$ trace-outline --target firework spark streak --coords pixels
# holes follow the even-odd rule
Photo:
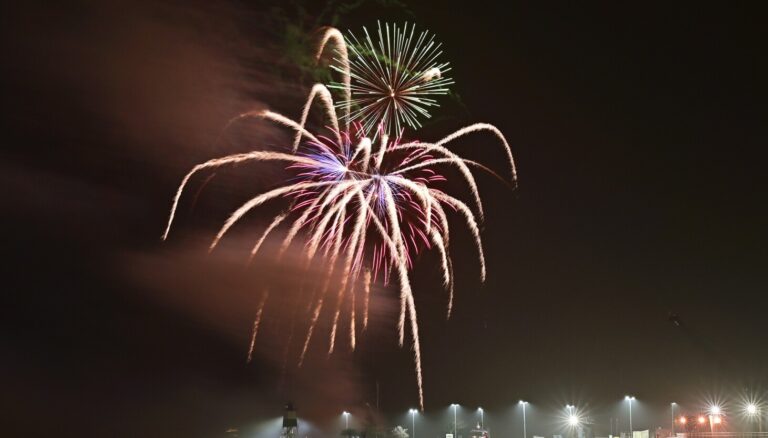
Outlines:
[[[367,29],[363,28],[364,37],[360,38],[350,31],[346,41],[346,48],[337,50],[338,55],[337,62],[340,66],[331,66],[343,75],[344,82],[331,84],[331,88],[341,89],[344,93],[344,99],[340,104],[348,114],[344,116],[348,122],[360,122],[366,135],[375,135],[380,124],[388,135],[399,135],[406,125],[414,130],[421,126],[419,119],[431,117],[428,108],[438,106],[435,96],[448,94],[448,86],[454,82],[444,75],[451,70],[448,63],[439,62],[441,44],[435,42],[434,36],[427,31],[416,34],[415,25],[404,24],[402,28],[394,25],[378,23],[377,38],[372,38]]]
[[[307,269],[314,263],[326,263],[326,275],[320,287],[312,291],[307,309],[309,322],[298,362],[301,367],[317,323],[326,307],[330,308],[332,325],[329,337],[329,354],[334,351],[342,312],[349,325],[347,330],[350,348],[355,349],[359,330],[365,331],[368,325],[371,288],[376,281],[386,285],[394,281],[399,288],[400,310],[397,325],[399,345],[404,345],[407,322],[412,343],[420,406],[424,406],[419,332],[414,297],[409,278],[415,255],[432,247],[439,253],[443,284],[448,292],[448,318],[453,305],[453,272],[449,246],[449,227],[447,211],[457,212],[464,220],[475,242],[481,281],[485,281],[486,271],[478,221],[483,219],[482,205],[471,167],[492,172],[483,165],[460,157],[448,149],[448,143],[475,132],[489,131],[500,140],[508,160],[512,183],[517,179],[510,147],[502,133],[492,125],[480,123],[463,128],[436,142],[402,142],[399,137],[391,138],[382,127],[375,142],[370,137],[370,123],[399,125],[399,117],[408,122],[416,107],[424,103],[406,96],[398,103],[402,116],[385,110],[352,116],[341,127],[331,94],[323,84],[312,87],[298,123],[271,111],[244,112],[233,121],[255,116],[292,129],[296,136],[289,153],[256,151],[217,158],[195,166],[182,180],[174,197],[163,239],[168,238],[184,188],[197,172],[245,162],[284,161],[291,176],[286,184],[255,196],[233,212],[213,239],[209,250],[214,249],[231,228],[253,209],[267,202],[282,200],[290,202],[288,208],[274,218],[259,237],[249,255],[249,261],[256,255],[270,233],[285,232],[277,259],[293,244],[300,231],[305,231],[303,268]],[[403,89],[417,96],[435,91],[448,84],[441,78],[447,64],[434,65],[438,46],[422,32],[413,42],[414,28],[394,29],[393,41],[386,26],[384,41],[380,27],[379,51],[388,59],[392,56],[409,67],[402,71],[381,70],[395,85],[412,84]],[[463,201],[444,192],[440,184],[446,180],[439,172],[439,167],[455,166],[472,195],[475,211]],[[322,104],[329,121],[328,136],[310,133],[304,126],[314,101]],[[326,43],[334,42],[337,56],[348,52],[338,30],[330,29],[325,32],[317,57],[321,57]],[[262,314],[269,295],[267,290],[259,300],[247,359],[252,356]],[[352,79],[361,66],[344,59],[336,59],[343,66],[352,65]],[[344,80],[348,96],[359,90]],[[384,67],[378,60],[371,71]],[[427,86],[419,77],[436,82]],[[356,307],[361,300],[363,312],[357,312]],[[369,49],[376,50],[368,36]],[[362,299],[356,300],[357,292],[362,292]],[[291,225],[281,232],[283,223]],[[338,285],[331,278],[340,278]]]

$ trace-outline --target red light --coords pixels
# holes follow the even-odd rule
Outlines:
[[[701,416],[698,417],[698,421],[700,424],[704,424],[706,421],[705,417]]]
[[[680,417],[679,422],[682,424],[686,424],[687,422],[687,418],[685,417]]]

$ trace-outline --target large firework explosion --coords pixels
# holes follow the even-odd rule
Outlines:
[[[423,410],[423,390],[418,322],[409,275],[415,252],[433,248],[440,254],[443,282],[449,294],[447,313],[450,317],[453,300],[453,278],[449,244],[448,212],[456,212],[464,219],[475,241],[480,268],[481,281],[485,279],[485,265],[478,223],[483,218],[483,208],[471,167],[492,172],[481,164],[461,158],[448,149],[448,144],[467,134],[479,131],[490,131],[502,142],[509,162],[511,180],[515,182],[516,174],[510,147],[501,132],[492,125],[480,123],[467,126],[436,142],[404,141],[401,137],[389,138],[383,127],[374,141],[362,123],[350,123],[351,70],[344,38],[338,30],[331,28],[325,31],[317,53],[318,60],[329,42],[335,45],[346,99],[340,106],[344,114],[339,119],[330,93],[324,85],[318,83],[312,88],[298,123],[272,111],[255,111],[242,114],[235,119],[253,117],[268,120],[290,128],[297,133],[293,143],[285,152],[256,151],[217,158],[195,166],[183,179],[176,193],[163,239],[167,239],[182,192],[192,176],[203,170],[250,161],[283,161],[292,175],[288,183],[254,197],[233,212],[213,239],[209,249],[214,249],[232,226],[253,209],[267,202],[285,198],[288,202],[287,208],[275,217],[257,240],[250,254],[254,256],[270,234],[282,231],[283,237],[278,256],[282,256],[302,232],[304,263],[307,268],[322,253],[327,271],[326,278],[316,290],[310,292],[309,322],[299,361],[301,365],[323,309],[328,308],[332,317],[329,344],[329,354],[335,349],[341,311],[348,312],[348,337],[351,348],[355,349],[357,333],[367,328],[371,283],[377,281],[386,284],[394,281],[399,288],[400,308],[397,326],[400,347],[404,344],[407,320],[411,332],[420,405]],[[445,165],[457,168],[472,194],[473,207],[437,187],[445,179],[438,170]],[[330,123],[326,135],[314,134],[305,128],[306,119],[315,101],[321,104]],[[249,356],[250,360],[263,309],[269,295],[265,293],[259,303],[254,323]],[[334,275],[341,279],[337,286],[330,281]]]
[[[331,84],[331,88],[351,91],[350,100],[340,105],[352,105],[352,110],[346,117],[348,122],[360,122],[367,135],[375,135],[378,129],[391,136],[399,135],[406,126],[414,130],[421,126],[420,118],[430,118],[429,108],[438,106],[435,96],[448,94],[448,86],[454,82],[445,75],[450,71],[449,63],[438,61],[442,54],[441,46],[427,30],[417,34],[415,25],[406,23],[400,28],[396,25],[378,23],[376,38],[372,38],[367,28],[363,28],[364,37],[359,39],[351,30],[347,33],[345,53],[340,51],[337,60],[343,67],[331,66],[338,71],[344,73],[344,66],[349,65],[352,85],[343,83]]]

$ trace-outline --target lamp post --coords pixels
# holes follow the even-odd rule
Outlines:
[[[482,407],[479,407],[478,410],[480,414],[481,423],[480,421],[481,430],[482,429],[484,429],[484,411]]]
[[[457,438],[457,412],[458,404],[455,404],[455,403],[451,405],[453,407],[454,415],[454,438]]]
[[[343,415],[345,419],[345,430],[349,430],[349,419],[350,413],[344,410]]]
[[[710,430],[714,434],[715,424],[720,424],[722,420],[720,415],[722,411],[718,405],[711,405],[709,414]]]
[[[674,437],[675,433],[675,408],[677,404],[674,402],[672,402],[671,404],[671,408],[672,428],[672,434]]]
[[[529,402],[520,399],[519,404],[522,405],[523,413],[523,427],[524,437],[522,438],[527,438],[526,419],[526,406]]]
[[[412,438],[414,438],[416,437],[415,428],[415,416],[417,412],[417,410],[415,409],[410,409],[410,411],[409,411],[412,417]]]
[[[630,438],[634,437],[633,436],[632,414],[632,403],[635,399],[635,397],[633,396],[628,395],[624,397],[629,403],[629,428]]]
[[[745,409],[746,413],[753,421],[756,416],[758,423],[758,432],[762,433],[762,413],[760,408],[754,403],[749,403]]]

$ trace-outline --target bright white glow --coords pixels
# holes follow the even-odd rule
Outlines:
[[[721,409],[720,407],[716,405],[712,405],[710,408],[710,413],[714,415],[718,415],[721,413]]]
[[[746,408],[746,412],[751,415],[753,415],[757,413],[757,406],[753,403],[749,403]]]
[[[571,426],[576,426],[578,425],[580,421],[577,415],[570,415],[568,419],[568,424]]]
[[[705,417],[703,416],[699,416],[698,418],[698,422],[701,424],[705,423],[706,421]]]
[[[625,398],[625,400],[634,401],[635,399],[635,397],[634,396],[626,395]]]
[[[679,422],[682,424],[686,424],[687,422],[687,418],[685,417],[680,417]]]
[[[713,423],[716,424],[721,424],[722,422],[722,418],[719,416],[714,416],[713,419]]]
[[[478,410],[480,413],[483,413],[483,408],[481,407],[479,407]]]

